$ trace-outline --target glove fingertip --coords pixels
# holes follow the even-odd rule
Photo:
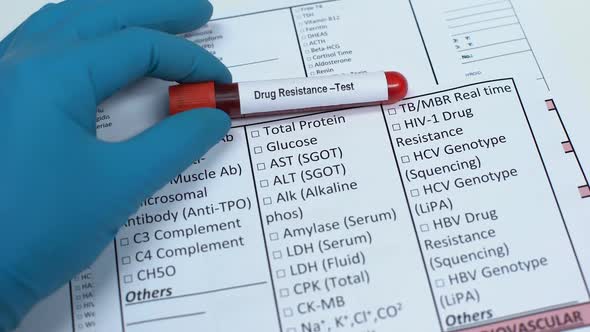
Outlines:
[[[193,15],[193,20],[190,24],[190,30],[194,30],[199,28],[206,24],[210,20],[213,15],[214,8],[210,1],[204,0],[190,0],[197,5],[193,12],[194,16]],[[182,32],[187,32],[186,30]]]
[[[199,140],[211,141],[213,145],[223,138],[227,133],[231,126],[231,119],[226,113],[218,109],[212,108],[199,108],[181,113],[174,116],[180,119],[177,121],[182,121],[182,126],[187,128],[184,130],[189,130],[195,133]]]

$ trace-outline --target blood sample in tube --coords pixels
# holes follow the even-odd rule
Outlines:
[[[201,108],[217,108],[223,110],[232,118],[242,118],[258,116],[287,114],[294,112],[316,112],[385,104],[394,104],[406,96],[408,89],[407,81],[402,74],[392,71],[385,72],[288,79],[221,84],[213,82],[180,84],[169,88],[170,106],[170,114],[175,114],[186,111]]]

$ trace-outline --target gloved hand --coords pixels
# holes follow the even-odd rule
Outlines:
[[[0,331],[13,329],[34,303],[45,297],[93,262],[96,257],[113,239],[118,229],[139,206],[141,201],[154,193],[220,140],[229,128],[230,119],[220,110],[201,109],[171,117],[136,137],[122,143],[106,143],[96,139],[96,105],[131,82],[147,76],[182,82],[206,80],[231,82],[231,74],[217,59],[195,44],[170,34],[190,31],[207,22],[212,13],[212,5],[205,0],[69,0],[56,5],[48,5],[32,16],[0,43]]]

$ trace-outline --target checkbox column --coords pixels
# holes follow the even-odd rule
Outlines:
[[[293,310],[290,308],[284,308],[283,311],[284,316],[287,317],[292,317],[293,315]]]
[[[288,297],[289,295],[289,289],[287,288],[283,288],[279,290],[279,293],[280,297]]]
[[[274,259],[281,259],[282,257],[282,252],[279,250],[275,251],[273,251],[273,255],[272,253]]]

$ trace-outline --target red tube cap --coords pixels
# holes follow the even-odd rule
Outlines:
[[[201,108],[217,108],[215,89],[215,85],[214,82],[206,82],[204,83],[192,83],[173,86],[169,87],[169,96],[170,116],[187,110]]]

